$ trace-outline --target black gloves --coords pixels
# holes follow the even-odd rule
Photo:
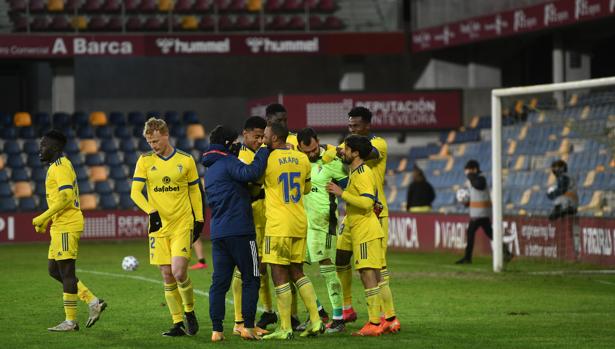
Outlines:
[[[162,223],[160,215],[158,211],[157,211],[150,214],[149,215],[149,233],[151,233],[156,232],[162,228]]]
[[[192,240],[192,243],[199,239],[200,235],[203,230],[204,226],[204,222],[196,221],[195,220],[194,224]]]

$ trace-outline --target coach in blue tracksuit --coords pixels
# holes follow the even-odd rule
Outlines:
[[[255,231],[248,183],[258,180],[264,173],[270,150],[262,147],[256,154],[253,162],[249,166],[243,163],[236,157],[239,143],[234,143],[238,136],[237,132],[222,126],[218,126],[211,132],[209,150],[203,154],[201,162],[208,169],[205,174],[205,190],[208,204],[212,211],[211,224],[212,255],[214,272],[210,289],[210,316],[213,324],[212,341],[223,340],[223,321],[225,313],[225,296],[230,287],[235,265],[241,273],[243,285],[242,296],[242,311],[246,330],[240,334],[247,339],[258,339],[254,331],[254,321],[256,312],[260,279]]]

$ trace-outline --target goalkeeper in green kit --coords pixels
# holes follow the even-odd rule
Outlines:
[[[345,330],[342,314],[343,300],[341,285],[336,273],[335,261],[338,219],[337,208],[337,198],[326,190],[327,183],[332,182],[336,183],[342,187],[346,186],[348,179],[348,175],[342,161],[338,158],[326,164],[322,161],[321,156],[327,149],[334,146],[326,145],[321,145],[314,130],[310,128],[306,128],[297,133],[298,145],[297,149],[307,155],[311,163],[311,178],[312,188],[310,193],[303,198],[308,220],[307,247],[306,259],[307,263],[319,263],[321,277],[325,278],[328,293],[333,310],[333,321],[327,325],[327,333],[341,332]]]

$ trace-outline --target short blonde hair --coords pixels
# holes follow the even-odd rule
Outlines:
[[[167,125],[165,121],[154,117],[150,117],[146,122],[144,127],[143,134],[144,138],[147,135],[151,135],[156,131],[160,131],[158,132],[162,135],[168,135],[169,130]]]

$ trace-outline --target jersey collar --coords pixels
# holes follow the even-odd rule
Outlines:
[[[353,170],[352,171],[351,173],[353,173],[366,164],[364,163],[366,162],[363,162]]]
[[[173,148],[173,152],[167,157],[166,158],[158,154],[156,154],[159,158],[165,161],[166,161],[172,158],[175,154],[177,150],[176,148]]]

